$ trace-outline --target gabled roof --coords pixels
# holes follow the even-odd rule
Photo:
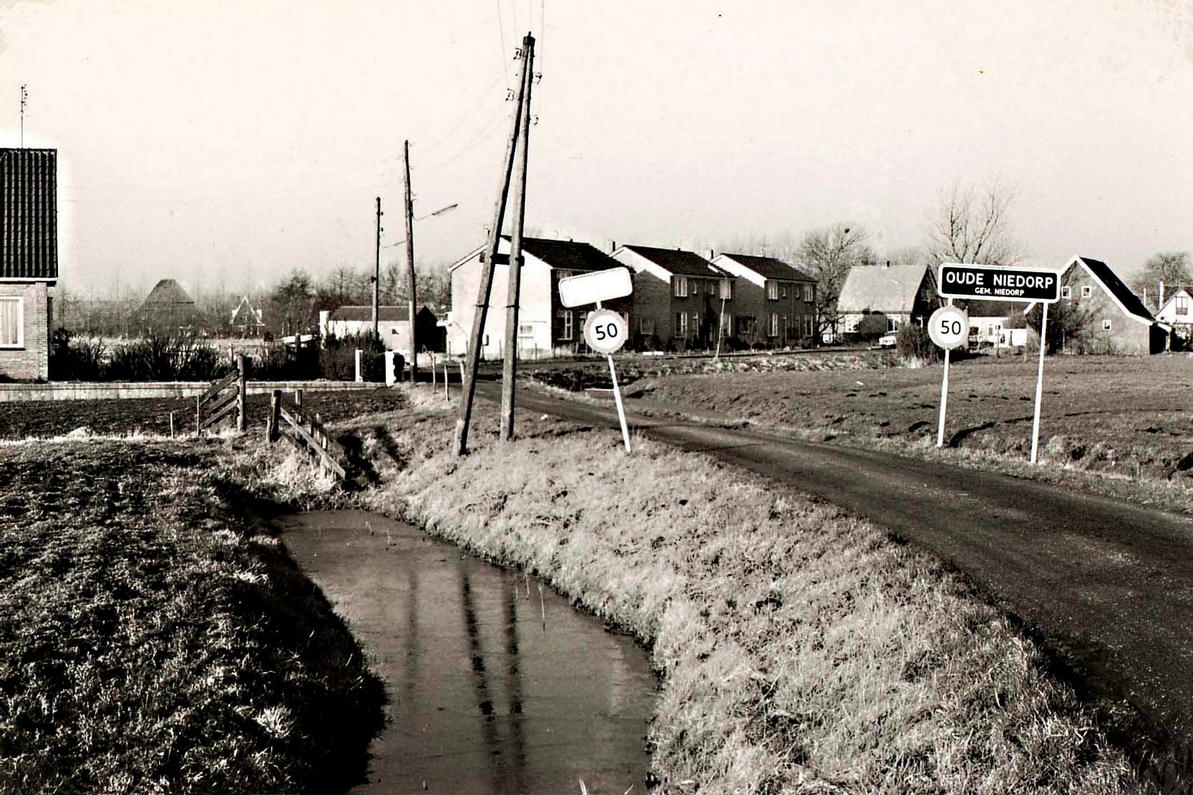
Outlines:
[[[814,278],[791,265],[771,257],[725,253],[721,255],[736,262],[766,279],[811,282],[816,282]]]
[[[0,278],[37,281],[56,282],[58,275],[56,172],[56,149],[0,148]]]
[[[144,300],[142,306],[187,305],[193,305],[194,301],[179,284],[176,280],[167,278],[159,281]]]
[[[247,296],[242,296],[241,300],[231,313],[231,323],[235,325],[241,317],[241,311],[245,310],[247,313],[246,317],[251,318],[251,322],[257,325],[263,326],[262,315],[261,310],[255,309]]]
[[[583,242],[543,238],[523,237],[523,252],[531,255],[543,262],[550,268],[562,270],[592,271],[615,267],[622,267],[620,263],[590,244]],[[484,244],[474,249],[451,265],[448,270],[453,270],[474,259],[486,249]],[[502,235],[499,250],[503,253],[508,253],[511,244],[510,235]]]
[[[1192,297],[1188,291],[1182,287],[1173,292],[1163,305],[1158,310],[1156,314],[1158,316],[1164,313],[1167,308],[1175,302],[1177,298],[1182,296],[1187,300]]]
[[[624,248],[641,256],[670,273],[677,275],[708,277],[724,277],[724,275],[701,256],[692,252],[679,249],[668,249],[626,244]]]
[[[858,312],[911,313],[918,290],[930,268],[925,265],[874,265],[870,266],[854,266],[849,272],[839,295],[838,312]]]
[[[1126,286],[1106,263],[1088,257],[1074,256],[1061,272],[1066,272],[1075,264],[1081,264],[1095,280],[1100,283],[1106,292],[1124,313],[1141,322],[1154,323],[1155,319],[1140,299]]]

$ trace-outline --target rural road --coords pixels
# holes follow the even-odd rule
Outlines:
[[[1193,519],[1041,483],[866,450],[800,441],[761,431],[720,428],[679,419],[635,416],[631,399],[630,429],[686,450],[704,452],[837,504],[928,550],[962,571],[1047,642],[1079,687],[1091,695],[1129,702],[1141,713],[1139,729],[1152,736],[1157,774],[1171,788],[1193,780],[1193,537]],[[618,427],[614,408],[567,400],[526,388],[518,390],[517,407],[600,427]],[[499,401],[498,382],[477,382],[479,396]]]

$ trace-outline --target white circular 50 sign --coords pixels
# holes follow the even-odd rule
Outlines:
[[[605,354],[610,354],[617,351],[625,344],[628,333],[627,324],[619,314],[611,310],[601,309],[590,313],[587,318],[583,330],[585,341],[592,350]]]
[[[969,325],[967,313],[955,306],[949,305],[936,309],[929,319],[929,335],[932,341],[938,346],[945,349],[953,349],[964,345],[968,339]]]

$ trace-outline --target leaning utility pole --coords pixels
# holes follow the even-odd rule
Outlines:
[[[520,283],[520,272],[523,261],[522,253],[528,157],[528,139],[530,123],[530,108],[533,79],[533,39],[528,35],[524,43],[524,76],[520,140],[521,156],[518,164],[517,183],[510,252],[505,342],[504,347],[500,438],[504,441],[512,441],[514,436],[515,388],[518,352],[517,348]]]
[[[533,37],[528,34],[525,38],[522,56],[523,64],[512,128],[502,169],[501,184],[494,210],[494,217],[485,250],[482,254],[482,267],[476,309],[473,319],[469,345],[466,352],[467,361],[462,388],[461,407],[455,430],[455,453],[462,456],[467,450],[467,438],[475,392],[475,379],[480,359],[484,327],[488,308],[488,299],[493,279],[493,271],[497,257],[514,159],[517,140],[519,136],[526,87],[531,77],[526,65],[525,55],[533,45]]]
[[[27,84],[21,84],[20,89],[20,148],[24,149],[24,127],[25,113],[27,101]]]
[[[381,208],[381,197],[376,197],[376,232],[375,255],[375,270],[372,280],[372,327],[374,338],[379,339],[379,291],[381,231],[382,233],[381,218],[383,214]]]
[[[408,307],[410,354],[410,380],[413,385],[417,375],[417,357],[418,353],[415,321],[416,305],[413,226],[413,215],[409,153],[409,143],[407,139],[404,143],[404,178],[407,274],[408,292]]]

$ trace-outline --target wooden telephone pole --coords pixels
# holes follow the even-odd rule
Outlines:
[[[381,197],[376,197],[376,233],[375,256],[375,270],[372,281],[372,328],[374,338],[379,339],[379,289],[381,233],[382,232],[381,219],[383,214],[381,208]]]
[[[522,64],[517,101],[511,133],[502,167],[501,183],[494,210],[494,216],[485,250],[482,254],[482,267],[476,307],[467,352],[467,366],[465,371],[460,412],[455,429],[455,449],[457,456],[466,453],[468,433],[475,392],[475,379],[482,350],[483,333],[488,307],[488,300],[492,285],[494,268],[497,258],[517,143],[521,132],[523,117],[529,115],[529,88],[532,78],[530,65],[533,55],[534,38],[528,33],[523,41]],[[515,229],[520,245],[522,228]],[[512,354],[507,347],[505,354],[507,358]]]
[[[415,382],[417,374],[417,357],[418,353],[415,320],[416,306],[412,196],[410,175],[409,144],[407,139],[404,143],[404,196],[405,212],[408,301],[410,352],[411,359],[409,363],[411,385]]]

